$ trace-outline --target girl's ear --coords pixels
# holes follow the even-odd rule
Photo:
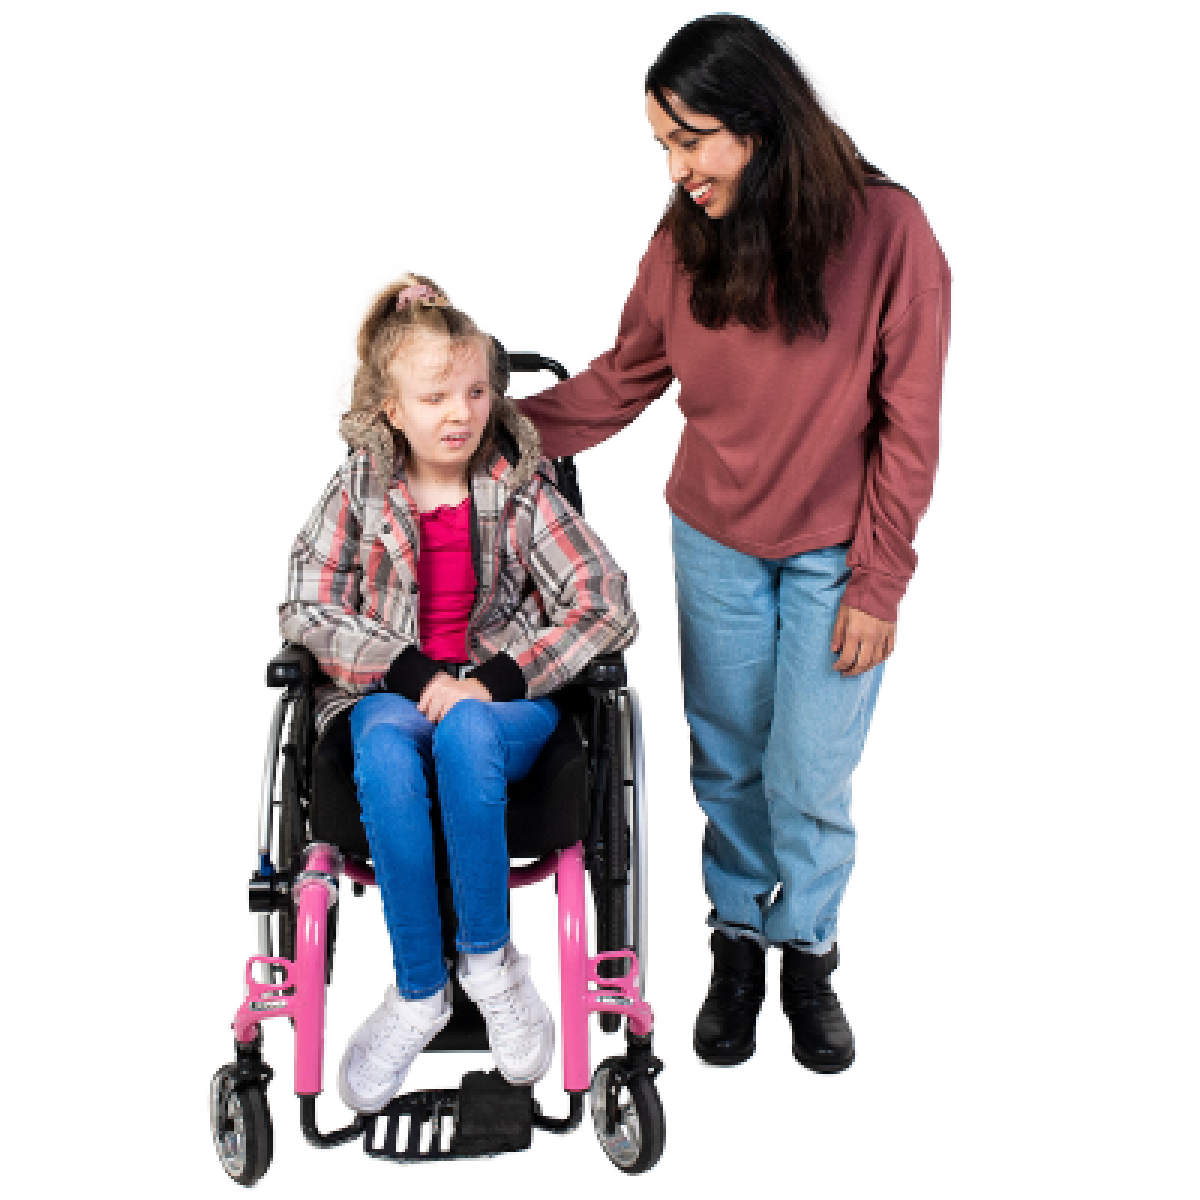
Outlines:
[[[383,401],[382,411],[389,422],[394,428],[399,429],[398,414],[398,397],[392,396]]]

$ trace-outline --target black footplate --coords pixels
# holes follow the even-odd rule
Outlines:
[[[407,1162],[490,1156],[528,1148],[532,1140],[534,1105],[531,1087],[513,1087],[496,1071],[471,1072],[464,1076],[460,1088],[428,1090],[400,1095],[376,1115],[363,1117],[365,1127],[364,1148],[369,1156]]]

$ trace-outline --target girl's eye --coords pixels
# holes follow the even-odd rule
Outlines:
[[[446,398],[445,393],[434,393],[422,397],[422,402],[432,405],[440,405]],[[487,388],[482,386],[471,390],[471,396],[475,398],[481,397],[487,394]]]
[[[698,139],[693,139],[689,141],[679,143],[682,148],[686,150],[694,149],[698,144]]]

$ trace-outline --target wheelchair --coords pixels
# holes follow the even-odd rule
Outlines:
[[[666,1124],[655,1081],[663,1066],[652,1050],[653,1013],[645,998],[647,951],[647,874],[645,796],[640,710],[620,653],[596,658],[579,678],[554,695],[562,718],[529,775],[510,785],[506,817],[510,860],[509,888],[556,880],[560,977],[558,1018],[567,1116],[548,1116],[529,1087],[513,1087],[496,1072],[467,1072],[458,1087],[401,1093],[378,1113],[358,1115],[344,1128],[321,1132],[315,1106],[322,1089],[326,987],[330,984],[343,880],[357,896],[376,881],[353,782],[348,708],[317,737],[314,721],[314,688],[325,679],[309,651],[289,643],[267,664],[267,685],[282,689],[272,717],[261,794],[257,864],[249,884],[249,907],[258,917],[258,952],[246,963],[244,999],[233,1019],[235,1060],[219,1068],[210,1084],[210,1123],[219,1162],[235,1183],[255,1184],[270,1166],[274,1138],[266,1090],[274,1074],[263,1057],[263,1023],[288,1017],[294,1035],[294,1083],[303,1135],[313,1147],[328,1148],[360,1140],[371,1157],[407,1162],[486,1156],[528,1148],[534,1129],[564,1134],[582,1125],[586,1098],[596,1136],[606,1157],[621,1171],[635,1175],[653,1167],[663,1151]],[[434,819],[443,942],[454,988],[453,1016],[424,1053],[488,1050],[484,1021],[453,974],[455,920],[439,822]],[[606,1034],[625,1029],[624,1053],[607,1057],[590,1071],[589,1018],[596,1013]],[[559,363],[536,354],[509,354],[510,369],[568,375]],[[560,491],[582,512],[573,462],[555,461]],[[586,893],[590,880],[597,952],[589,953]]]

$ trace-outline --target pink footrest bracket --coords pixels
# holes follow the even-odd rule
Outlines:
[[[639,998],[640,973],[636,955],[632,950],[618,950],[600,953],[587,959],[587,974],[588,982],[631,998]],[[599,975],[599,963],[624,959],[630,964],[623,975]]]
[[[287,992],[294,987],[291,977],[293,965],[290,960],[278,957],[253,956],[246,962],[246,997],[235,1016],[233,1028],[238,1041],[251,1041],[261,1020],[282,1015],[294,1015],[296,1007],[296,995],[288,996]],[[283,971],[283,980],[263,983],[254,978],[254,967],[260,964],[280,967]]]
[[[640,971],[636,954],[631,949],[599,953],[586,959],[586,980],[589,987],[587,1004],[589,1009],[598,1012],[614,1012],[628,1017],[631,1031],[642,1036],[651,1031],[653,1020],[651,1007],[640,996]],[[626,960],[629,964],[625,974],[613,976],[600,975],[599,964],[616,960]]]

